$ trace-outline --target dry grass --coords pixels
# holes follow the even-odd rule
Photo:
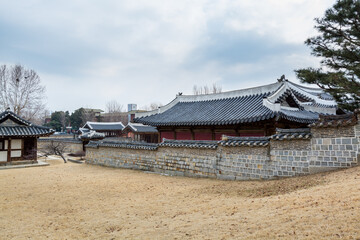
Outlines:
[[[7,239],[133,239],[289,239],[360,239],[360,167],[341,171],[304,177],[269,181],[254,181],[236,182],[164,176],[129,170],[108,168],[71,163],[64,164],[61,160],[51,160],[49,167],[4,170],[0,170],[0,239]]]

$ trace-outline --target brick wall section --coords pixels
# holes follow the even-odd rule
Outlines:
[[[351,167],[359,164],[358,160],[359,148],[359,131],[356,129],[359,129],[359,124],[349,127],[329,128],[322,128],[312,129],[313,138],[311,140],[311,151],[309,157],[309,164],[311,172],[315,172],[324,171],[334,168],[338,168]],[[325,130],[328,132],[325,135]]]
[[[271,149],[270,154],[272,169],[272,176],[285,177],[309,174],[309,167],[308,156],[310,155],[311,147],[311,141],[308,139],[304,140],[285,140],[281,141],[271,140]]]
[[[184,149],[177,148],[175,149],[167,147],[161,147],[156,151],[136,149],[115,148],[109,147],[103,147],[99,148],[87,148],[86,153],[86,162],[90,164],[133,169],[156,172],[172,175],[200,177],[216,177],[216,168],[214,168],[216,161],[216,150],[204,149],[192,149],[182,148]]]
[[[217,148],[211,149],[159,146],[155,150],[129,149],[121,147],[86,147],[86,163],[114,167],[136,169],[180,176],[201,177],[206,177],[231,180],[268,179],[304,175],[322,171],[326,171],[354,166],[359,164],[359,152],[360,124],[353,126],[333,128],[315,128],[311,130],[313,137],[308,139],[270,140],[268,146],[225,146],[218,144]]]
[[[268,147],[219,147],[217,153],[217,178],[221,179],[232,180],[260,179],[265,178],[270,178],[269,165],[270,159],[268,153]]]
[[[156,156],[154,151],[142,150],[125,149],[121,148],[104,147],[99,149],[95,148],[87,148],[86,155],[87,163],[101,165],[105,166],[126,168],[133,169],[148,171],[153,171],[156,160]]]

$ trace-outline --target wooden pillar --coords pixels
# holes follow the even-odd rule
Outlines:
[[[216,140],[215,137],[216,139],[215,131],[212,127],[211,132],[212,136],[212,140]]]
[[[177,130],[173,129],[174,134],[173,137],[175,141],[176,139],[177,135],[176,137],[176,131]]]
[[[162,142],[161,141],[161,131],[158,131],[158,143]]]
[[[37,147],[38,149],[37,144],[37,138],[34,138],[34,153],[32,153],[36,156],[34,156],[34,160],[37,160]]]
[[[191,139],[194,140],[195,140],[195,134],[192,128],[190,129],[191,135]]]
[[[268,134],[268,126],[266,123],[264,126],[264,136],[268,136],[269,132]]]
[[[9,138],[8,141],[8,146],[7,157],[7,161],[10,162],[11,162],[11,138]]]

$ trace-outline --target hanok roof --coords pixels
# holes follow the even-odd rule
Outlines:
[[[128,123],[124,130],[127,130],[139,133],[156,133],[158,132],[156,128],[152,126],[145,125],[140,123]]]
[[[276,134],[272,135],[270,138],[274,140],[283,140],[302,139],[307,139],[311,137],[312,136],[310,128],[306,128],[290,129],[281,129],[277,128],[276,130]]]
[[[214,94],[200,95],[179,95],[170,103],[154,111],[136,114],[135,122],[141,123],[154,126],[184,126],[207,125],[228,125],[261,121],[277,117],[277,119],[283,118],[292,121],[302,123],[312,123],[318,121],[319,113],[326,114],[336,114],[337,105],[332,97],[320,89],[304,87],[289,81],[283,81],[272,84],[253,88]]]
[[[318,121],[308,126],[316,128],[327,127],[341,127],[353,125],[356,125],[358,121],[357,116],[356,114],[352,113],[347,113],[349,114],[339,115],[320,115]]]
[[[84,140],[100,140],[105,138],[105,134],[103,133],[96,132],[96,131],[91,130],[88,132],[83,133],[80,137],[79,135],[79,139]]]
[[[217,141],[196,140],[179,140],[163,139],[163,142],[162,142],[157,145],[164,147],[170,147],[189,148],[198,148],[211,149],[215,149],[218,147],[217,142]]]
[[[123,122],[92,122],[88,121],[83,127],[91,130],[100,131],[111,131],[111,130],[115,131],[120,130],[122,130],[126,127],[121,123]]]
[[[238,137],[228,136],[224,136],[220,142],[219,140],[219,144],[223,146],[233,147],[236,146],[250,146],[248,147],[257,146],[267,146],[269,143],[269,137]]]
[[[35,125],[28,121],[20,117],[14,113],[8,110],[6,110],[6,111],[0,114],[0,138],[9,137],[35,137],[46,136],[50,135],[54,133],[54,130],[51,129],[46,127]]]

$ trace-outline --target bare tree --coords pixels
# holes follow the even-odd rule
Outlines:
[[[193,88],[193,94],[196,95],[200,95],[201,93],[200,92],[201,88],[199,89],[197,85],[194,85]]]
[[[222,87],[217,85],[216,83],[213,83],[211,87],[205,85],[201,87],[199,87],[196,85],[193,86],[193,94],[195,95],[199,95],[215,93],[221,93],[222,91]]]
[[[124,107],[121,103],[120,105],[116,100],[113,100],[106,103],[106,112],[109,113],[119,113],[124,111]]]
[[[25,118],[29,120],[33,120],[37,114],[44,109],[45,87],[41,85],[40,78],[34,70],[25,69],[22,65],[16,65],[8,67],[7,65],[0,65],[0,108],[4,110],[9,107],[14,113],[20,115]]]
[[[144,110],[149,111],[157,109],[162,106],[164,106],[159,102],[152,102],[154,103],[150,103],[149,105],[142,106],[141,109]]]
[[[109,121],[112,122],[116,121],[120,121],[124,123],[124,120],[127,121],[127,115],[123,113],[124,111],[124,106],[116,101],[117,100],[113,100],[106,103],[106,112],[103,117],[105,121]]]
[[[150,104],[150,110],[154,110],[160,108],[158,107],[164,106],[160,103],[158,102],[154,102]]]
[[[221,93],[222,91],[222,87],[217,85],[216,83],[213,83],[212,87],[212,91],[211,89],[212,93]]]
[[[63,159],[64,163],[67,163],[67,161],[64,156],[65,152],[69,151],[68,150],[66,145],[64,142],[52,141],[50,143],[46,145],[41,149],[44,154],[44,156],[55,155],[59,156]]]
[[[210,92],[210,90],[208,86],[206,84],[203,88],[204,90],[204,94],[209,94]]]
[[[83,108],[81,114],[82,125],[83,124],[84,124],[88,121],[93,121],[95,119],[95,115],[96,115],[94,111],[91,109],[87,108]]]

